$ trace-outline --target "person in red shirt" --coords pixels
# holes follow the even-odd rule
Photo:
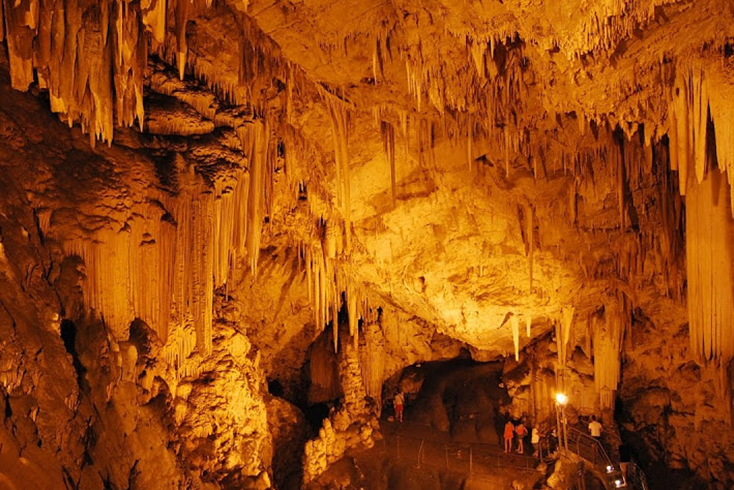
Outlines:
[[[504,449],[506,453],[512,452],[512,442],[514,435],[515,429],[513,424],[509,419],[505,425],[504,432],[504,439],[505,445]]]

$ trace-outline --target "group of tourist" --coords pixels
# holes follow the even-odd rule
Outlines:
[[[522,420],[518,425],[514,425],[512,421],[508,419],[504,429],[504,449],[507,454],[513,451],[513,440],[517,440],[517,453],[524,454],[524,443],[529,431]],[[534,452],[536,450],[540,440],[540,433],[537,427],[534,427],[531,432],[531,444]]]
[[[539,428],[534,426],[530,432],[522,419],[516,426],[512,421],[508,419],[504,427],[504,449],[505,453],[511,453],[515,445],[517,454],[525,454],[525,439],[530,433],[533,455],[537,452],[541,436]],[[591,437],[600,440],[603,429],[602,425],[593,414],[588,425],[588,430]],[[552,429],[548,435],[548,444],[550,452],[554,452],[558,444],[558,438],[555,429]]]

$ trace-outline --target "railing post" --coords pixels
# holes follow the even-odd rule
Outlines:
[[[473,446],[470,446],[470,450],[469,469],[469,476],[471,479],[473,467]]]
[[[418,462],[418,466],[419,468],[421,467],[422,459],[422,455],[424,443],[425,442],[423,438],[421,441],[421,444],[419,448]]]
[[[447,471],[449,468],[449,464],[448,451],[448,447],[446,443],[445,446],[445,458]]]

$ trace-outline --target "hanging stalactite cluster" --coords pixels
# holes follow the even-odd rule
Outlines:
[[[26,90],[35,81],[43,88],[49,88],[52,112],[57,112],[71,124],[79,120],[84,131],[93,137],[110,143],[113,136],[113,125],[131,126],[137,121],[141,128],[144,120],[143,97],[143,79],[148,60],[149,48],[157,49],[165,41],[167,17],[173,18],[179,47],[179,66],[186,63],[186,24],[190,0],[155,1],[142,10],[125,1],[107,0],[91,4],[81,4],[75,0],[57,0],[49,2],[28,0],[19,2],[4,1],[5,37],[7,42],[12,85],[15,89]]]
[[[86,266],[85,304],[101,314],[118,339],[127,339],[129,324],[137,317],[151,326],[165,344],[173,330],[191,324],[195,333],[197,351],[202,355],[210,354],[212,345],[213,290],[225,285],[240,261],[246,259],[252,273],[256,273],[266,194],[265,176],[272,167],[272,151],[267,124],[257,121],[239,134],[250,155],[250,172],[240,169],[214,182],[214,190],[210,189],[201,177],[183,172],[181,187],[175,195],[161,190],[155,198],[149,198],[144,216],[134,214],[123,223],[112,222],[89,234],[78,236],[61,236],[66,254],[80,257]],[[182,345],[173,346],[179,360],[175,365],[182,365],[193,349],[186,335],[178,333],[174,335]],[[44,232],[54,237],[53,219],[43,221]],[[185,167],[185,163],[179,156],[179,167]]]

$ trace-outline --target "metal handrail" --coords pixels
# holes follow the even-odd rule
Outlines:
[[[629,462],[627,468],[627,481],[632,484],[632,488],[639,490],[649,490],[644,472],[642,470],[637,464],[633,462]]]
[[[606,475],[608,484],[617,488],[616,481],[622,479],[621,465],[613,459],[604,446],[601,441],[573,427],[567,427],[568,435],[568,449],[594,465],[600,473]],[[628,462],[623,486],[629,489],[640,490],[649,490],[644,472],[636,463]],[[615,432],[607,432],[605,436],[618,446],[622,444],[621,437]],[[564,447],[563,431],[557,439],[560,447]]]
[[[569,439],[569,449],[593,463],[594,465],[601,466],[605,472],[608,466],[615,466],[611,458],[600,441],[572,427],[568,427]],[[587,448],[591,448],[594,454],[592,458],[588,458],[589,452],[583,455],[581,450],[582,444]]]

